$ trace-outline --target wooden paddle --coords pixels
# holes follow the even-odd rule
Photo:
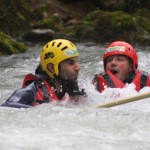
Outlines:
[[[141,99],[149,98],[150,96],[150,92],[147,92],[149,93],[140,94],[133,96],[129,97],[116,100],[102,104],[96,105],[96,108],[107,108],[119,105],[129,103],[134,101],[143,100]]]

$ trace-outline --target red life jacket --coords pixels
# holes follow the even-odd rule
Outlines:
[[[40,103],[48,102],[56,100],[58,100],[56,101],[60,100],[55,92],[53,87],[51,87],[47,81],[40,79],[36,76],[33,74],[29,74],[25,76],[23,81],[22,88],[26,87],[26,86],[35,81],[36,81],[37,92],[36,93],[35,98],[36,102],[35,103],[42,104]],[[36,104],[32,104],[34,105]]]
[[[108,87],[115,88],[121,88],[125,87],[125,83],[124,83],[116,77],[109,71],[106,71],[106,73],[102,73],[98,75],[96,75],[93,81],[93,84],[96,84],[96,88],[101,92],[106,88]],[[139,71],[137,71],[135,76],[132,82],[133,83],[135,84],[136,88],[137,92],[138,91],[144,87],[145,86],[150,86],[150,76],[149,78],[148,73]]]

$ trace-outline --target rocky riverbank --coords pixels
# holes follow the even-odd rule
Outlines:
[[[14,39],[20,44],[20,42],[31,41],[37,42],[42,41],[46,42],[52,39],[57,38],[65,38],[74,40],[79,41],[87,41],[97,42],[102,44],[116,40],[124,40],[133,44],[137,44],[146,46],[150,46],[150,1],[146,0],[144,2],[141,0],[115,0],[111,1],[107,0],[92,0],[94,1],[86,0],[82,1],[76,0],[73,1],[69,0],[29,0],[25,1],[21,0],[7,1],[9,0],[2,0],[0,7],[0,12],[2,12],[0,19],[1,22],[0,27],[0,31],[2,34],[0,34],[0,54],[9,54],[23,52],[27,49],[25,45],[17,51],[10,49],[10,51],[4,47],[10,47],[11,42],[3,42],[4,36],[2,35],[5,34],[10,36],[5,36],[5,38],[9,38],[9,40]],[[9,44],[9,46],[4,46],[4,44]]]

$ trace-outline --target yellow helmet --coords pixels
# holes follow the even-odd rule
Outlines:
[[[58,70],[59,63],[63,61],[64,60],[78,56],[79,56],[79,55],[78,51],[76,47],[73,43],[68,40],[64,39],[55,39],[57,40],[53,40],[49,42],[44,46],[42,51],[41,53],[40,60],[43,71],[44,71],[52,78],[54,78],[54,73],[52,73],[47,69],[47,65],[50,63],[52,63],[54,65],[55,73],[57,76],[59,73],[59,68]]]

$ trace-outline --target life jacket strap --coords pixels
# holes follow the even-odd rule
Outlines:
[[[41,89],[43,97],[44,98],[43,101],[39,100],[36,99],[37,102],[42,103],[44,102],[47,103],[50,101],[50,96],[49,98],[48,90],[45,84],[42,80],[37,80],[35,83],[37,88]]]
[[[104,73],[100,73],[100,76],[101,74],[106,81],[107,81],[108,87],[114,88],[115,86],[113,81],[108,74]]]
[[[141,81],[140,84],[141,89],[146,86],[146,85],[148,74],[147,72],[143,72],[142,70],[142,73],[140,81]]]

